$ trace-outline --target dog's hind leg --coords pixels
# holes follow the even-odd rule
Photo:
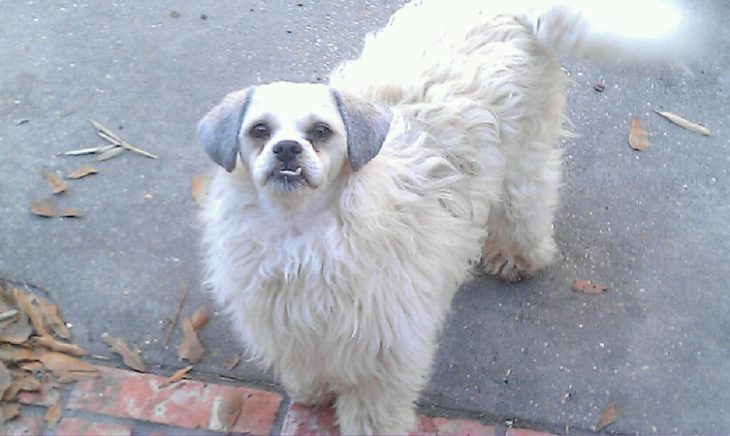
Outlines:
[[[538,270],[549,264],[556,254],[557,250],[553,237],[553,221],[559,198],[558,192],[561,178],[561,151],[551,144],[532,144],[536,147],[525,147],[519,159],[508,164],[503,185],[503,197],[501,202],[491,207],[488,223],[488,235],[483,248],[483,261],[486,271],[509,281],[516,281],[528,278]]]

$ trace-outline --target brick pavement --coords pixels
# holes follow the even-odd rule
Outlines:
[[[215,434],[337,435],[338,431],[332,409],[314,409],[290,403],[281,393],[252,387],[187,379],[168,386],[162,386],[166,377],[114,368],[101,367],[100,378],[80,381],[61,388],[62,418],[52,429],[42,419],[47,408],[60,399],[57,390],[21,394],[18,399],[23,405],[21,416],[5,424],[8,435],[52,434],[61,435]],[[471,420],[440,417],[429,417],[420,415],[419,427],[415,434],[429,435],[542,436],[547,434],[524,429],[506,429]]]

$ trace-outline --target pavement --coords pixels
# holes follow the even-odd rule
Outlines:
[[[418,404],[423,415],[472,420],[491,427],[511,425],[558,433],[591,432],[603,410],[613,403],[623,411],[605,433],[730,433],[730,269],[729,134],[727,102],[730,83],[730,27],[707,25],[711,38],[701,58],[687,69],[568,63],[570,128],[581,136],[566,141],[564,198],[554,227],[562,259],[530,281],[510,285],[485,276],[465,284],[456,297],[429,383]],[[0,276],[54,299],[78,343],[92,354],[111,356],[100,334],[120,336],[141,350],[153,373],[166,375],[183,366],[175,351],[181,335],[176,331],[167,347],[163,343],[185,285],[191,290],[181,314],[186,315],[212,300],[201,290],[196,205],[190,194],[191,179],[211,167],[193,132],[198,119],[227,92],[252,84],[280,79],[323,81],[336,62],[356,55],[363,35],[383,24],[400,2],[389,0],[198,2],[152,0],[145,2],[13,2],[0,9],[0,261]],[[196,368],[197,377],[222,375],[242,386],[276,392],[275,379],[245,360],[231,371],[224,366],[240,349],[224,318],[214,315],[201,334],[207,357]],[[43,219],[28,212],[31,202],[51,194],[40,173],[43,167],[62,175],[90,162],[100,173],[72,182],[57,202],[83,212],[83,219]],[[102,144],[87,121],[92,117],[127,140],[160,156],[155,160],[128,153],[98,164],[88,157],[54,157],[59,152]],[[652,147],[641,153],[629,149],[626,139],[631,116],[637,115],[651,135]],[[654,109],[670,111],[709,126],[713,134],[707,138],[674,126],[654,113]],[[691,1],[707,18],[730,16],[730,2]],[[569,289],[577,277],[609,286],[603,295],[578,295]]]

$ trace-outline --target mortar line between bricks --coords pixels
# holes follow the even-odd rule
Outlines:
[[[163,434],[172,429],[177,431],[177,434],[184,434],[194,436],[202,436],[212,434],[223,435],[228,433],[213,430],[203,429],[193,429],[163,424],[132,418],[125,418],[99,413],[76,410],[65,410],[61,418],[74,418],[94,422],[122,425],[132,429],[132,434],[139,434],[140,423],[143,426],[153,430],[152,432],[159,433]],[[151,433],[146,430],[143,434]],[[155,432],[155,428],[161,431]]]
[[[276,419],[273,424],[270,435],[275,436],[281,435],[284,425],[292,404],[292,401],[288,394],[284,394],[278,411]]]

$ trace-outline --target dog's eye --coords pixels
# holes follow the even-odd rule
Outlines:
[[[321,141],[328,139],[332,135],[332,131],[329,126],[323,123],[318,123],[311,129],[310,134],[314,140]]]
[[[270,135],[270,129],[266,124],[260,123],[255,125],[251,128],[249,132],[250,136],[256,139],[267,139]]]

